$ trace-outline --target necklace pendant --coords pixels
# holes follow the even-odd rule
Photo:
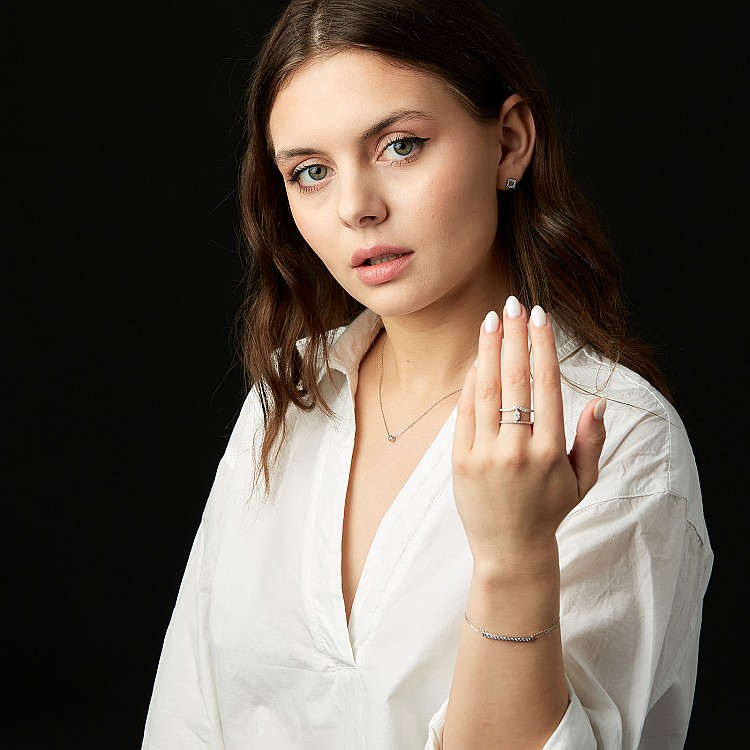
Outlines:
[[[392,435],[389,434],[387,438],[388,441],[392,443],[396,441],[396,437]]]

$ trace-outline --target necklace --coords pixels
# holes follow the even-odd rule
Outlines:
[[[392,434],[389,429],[386,420],[383,408],[382,399],[382,388],[384,369],[384,359],[385,337],[384,335],[381,350],[381,362],[379,386],[378,393],[381,413],[387,436],[387,440],[392,443],[405,432],[413,426],[441,402],[462,390],[461,387],[455,390],[442,397],[431,406],[406,427],[396,434]]]

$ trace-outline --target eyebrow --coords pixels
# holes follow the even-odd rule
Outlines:
[[[369,128],[360,136],[358,140],[360,144],[365,142],[382,131],[397,122],[403,120],[431,120],[430,116],[424,112],[419,110],[399,110],[393,112]],[[274,160],[277,164],[300,156],[304,156],[320,150],[312,147],[299,147],[301,148],[283,149],[275,153]]]

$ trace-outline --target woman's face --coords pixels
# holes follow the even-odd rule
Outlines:
[[[353,297],[383,317],[403,316],[427,309],[445,313],[457,304],[479,306],[483,316],[487,303],[497,298],[497,166],[502,152],[497,124],[482,124],[471,117],[442,80],[424,72],[395,67],[376,54],[364,51],[344,51],[301,68],[291,77],[274,102],[270,119],[270,131],[277,164],[284,179],[291,212],[299,231],[342,287]]]

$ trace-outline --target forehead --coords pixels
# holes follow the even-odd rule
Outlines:
[[[336,130],[365,130],[384,112],[403,110],[419,110],[428,115],[445,113],[446,109],[462,108],[454,91],[438,76],[429,72],[399,65],[374,52],[359,50],[345,50],[313,61],[300,68],[289,77],[276,96],[270,115],[269,128],[274,145],[279,146],[288,140],[294,141],[314,135],[323,127]]]

